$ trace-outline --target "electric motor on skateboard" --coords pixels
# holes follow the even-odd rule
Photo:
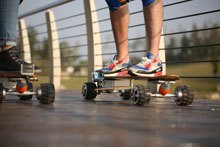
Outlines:
[[[87,100],[91,100],[95,99],[98,94],[105,93],[121,93],[121,96],[123,100],[130,100],[133,104],[141,106],[145,104],[145,103],[149,103],[151,98],[164,98],[169,97],[174,98],[175,103],[180,106],[186,106],[192,104],[192,103],[194,99],[194,94],[193,89],[189,86],[183,85],[185,86],[177,86],[174,92],[171,95],[170,90],[171,84],[177,83],[175,82],[180,79],[179,76],[175,75],[163,75],[154,77],[132,76],[106,76],[101,72],[93,72],[92,75],[93,82],[88,82],[83,84],[82,91],[83,98]],[[148,81],[148,86],[140,85],[134,85],[134,80],[143,80]],[[150,88],[150,84],[154,84],[154,88],[156,85],[160,85],[155,92],[155,89]]]
[[[37,75],[34,72],[34,65],[30,67],[30,65],[26,66],[25,67],[22,63],[21,66],[21,72],[10,72],[0,71],[0,104],[5,99],[7,95],[15,95],[19,97],[21,101],[22,100],[27,101],[27,100],[31,100],[34,94],[41,104],[51,104],[54,102],[55,98],[55,89],[53,84],[49,83],[39,84],[41,85],[37,87],[36,90],[34,90],[32,82],[34,81],[38,81]]]

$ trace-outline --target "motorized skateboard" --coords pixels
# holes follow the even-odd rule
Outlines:
[[[180,77],[176,75],[162,75],[153,77],[133,76],[106,76],[101,72],[93,72],[92,75],[93,82],[89,82],[85,83],[84,84],[82,88],[82,94],[85,100],[91,100],[95,99],[98,94],[105,93],[111,93],[116,92],[121,94],[122,99],[127,100],[131,100],[133,104],[142,106],[146,103],[149,103],[151,98],[161,98],[170,97],[174,98],[176,104],[181,106],[185,106],[189,105],[193,102],[194,98],[194,93],[192,88],[188,86],[177,86],[173,94],[170,94],[170,85],[176,83],[176,81],[180,79]],[[134,80],[144,80],[160,86],[156,92],[152,92],[154,91],[148,86],[140,85],[134,85]]]
[[[21,72],[12,72],[14,71],[8,72],[4,71],[0,71],[0,102],[1,104],[6,97],[6,95],[15,95],[19,97],[20,99],[25,101],[33,99],[32,98],[34,94],[41,104],[50,104],[54,102],[55,98],[55,89],[53,84],[49,83],[39,84],[41,85],[37,87],[36,90],[34,90],[32,82],[34,81],[38,81],[37,75],[38,74],[34,73],[34,64],[30,69],[30,64],[29,67],[24,67],[26,66],[21,65]]]

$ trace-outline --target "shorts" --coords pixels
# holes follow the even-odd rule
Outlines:
[[[107,5],[108,4],[110,11],[112,11],[112,12],[118,9],[120,6],[121,5],[119,1],[117,0],[106,0]],[[143,5],[145,6],[149,5],[155,1],[156,0],[142,0]]]

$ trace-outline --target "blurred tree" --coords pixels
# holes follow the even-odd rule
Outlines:
[[[219,44],[220,42],[220,31],[218,29],[214,29],[210,31],[209,40],[210,42],[208,43],[213,44]],[[210,48],[211,54],[211,58],[212,60],[216,60],[220,58],[220,51],[219,46],[213,46],[211,47]],[[218,62],[212,62],[213,70],[213,75],[216,76],[218,72],[219,68],[218,70]],[[214,24],[213,27],[218,27],[218,24]]]
[[[146,44],[144,39],[137,39],[139,40],[134,40],[130,45],[132,49],[133,50],[137,50],[139,48],[144,49],[142,50],[146,49],[145,45],[146,47],[145,43]]]
[[[174,55],[175,50],[173,48],[177,47],[176,40],[174,37],[171,37],[169,41],[169,44],[165,47],[167,48],[166,53],[166,60],[169,61],[175,61],[177,59],[175,53]]]
[[[206,45],[210,44],[209,36],[209,32],[207,31],[202,31],[201,34],[202,38],[201,43],[202,45]],[[203,52],[203,57],[207,58],[208,57],[210,56],[211,52],[209,48],[210,47],[204,47],[202,48]],[[208,25],[206,21],[203,25],[203,29],[207,29],[208,27]]]
[[[43,38],[42,41],[39,41],[38,35],[38,31],[33,27],[28,27],[28,34],[31,51],[31,53],[32,59],[36,59],[32,61],[37,65],[45,68],[49,66],[48,58],[49,58],[48,42],[48,38],[46,37]],[[61,63],[62,65],[67,66],[73,66],[75,61],[80,57],[74,57],[78,49],[78,48],[75,47],[75,48],[70,47],[68,42],[62,41],[64,42],[60,42]],[[17,38],[17,44],[19,50],[20,44],[19,40],[21,39]],[[79,42],[75,42],[75,46],[79,45],[80,44]]]
[[[76,52],[78,51],[78,47],[70,47],[68,42],[61,42],[60,44],[61,58],[61,62],[62,66],[73,66],[77,59],[78,60],[81,57],[76,56]],[[74,45],[75,46],[79,45],[79,42],[75,42]]]
[[[144,51],[142,52],[141,52],[135,55],[136,54],[130,54],[130,62],[134,65],[141,61],[142,60],[142,56],[146,56],[146,51],[145,53],[146,48],[146,44],[145,39],[139,39],[135,40],[130,43],[129,44],[130,48],[131,46],[131,51],[138,51],[138,49]]]
[[[39,54],[40,52],[39,56],[40,54],[40,59],[44,60],[48,60],[49,56],[49,52],[48,48],[49,50],[48,38],[44,38],[43,41],[43,43],[41,47],[40,48]]]
[[[37,33],[38,33],[36,29],[33,27],[28,27],[28,34],[30,46],[31,52],[31,56],[35,58],[39,54],[37,50],[38,50],[37,47],[38,49],[38,45],[39,39],[37,37]]]
[[[198,32],[196,31],[194,32],[192,32],[190,38],[189,38],[191,42],[192,47],[193,46],[196,46],[201,45],[201,37],[200,37]],[[192,51],[192,58],[196,59],[200,59],[200,58],[202,54],[202,50],[199,48],[193,48]],[[196,24],[193,24],[192,29],[193,30],[197,30],[198,28]]]
[[[38,38],[37,37],[37,30],[34,29],[34,27],[28,27],[28,35],[30,48],[31,52],[31,56],[35,58],[37,55],[38,57],[38,50],[37,52],[38,45],[37,47],[37,42],[39,42]],[[17,46],[18,50],[22,51],[21,50],[20,45],[20,39],[18,36],[17,41]]]
[[[191,56],[191,50],[188,49],[188,48],[185,48],[181,49],[181,54],[180,59],[184,61],[189,60]],[[190,41],[188,37],[187,38],[186,34],[184,34],[181,39],[181,47],[189,47],[190,45]]]

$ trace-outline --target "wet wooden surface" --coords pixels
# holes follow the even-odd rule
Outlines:
[[[0,104],[0,147],[49,147],[76,147],[80,146],[103,147],[125,147],[129,146],[134,147],[138,147],[142,146],[146,147],[167,146],[167,147],[178,146],[188,147],[195,146],[220,146],[220,101],[200,100],[195,100],[192,105],[185,107],[180,107],[175,104],[173,99],[152,99],[150,103],[141,107],[132,105],[127,101],[122,101],[117,94],[104,94],[100,95],[93,101],[89,101],[83,100],[80,92],[70,91],[60,91],[57,95],[54,105],[45,105],[41,104],[34,98],[30,101],[22,101],[14,96],[7,97],[5,101]]]

